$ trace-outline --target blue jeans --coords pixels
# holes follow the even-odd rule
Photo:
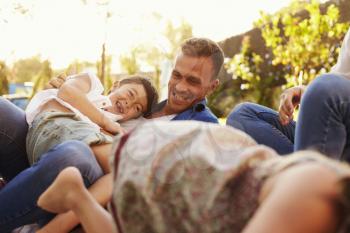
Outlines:
[[[253,138],[257,143],[265,145],[270,147],[276,150],[280,155],[288,154],[293,152],[294,137],[295,131],[295,122],[292,122],[285,126],[282,125],[279,121],[277,112],[271,109],[257,104],[251,103],[244,103],[237,105],[229,115],[226,124],[233,127],[241,130],[245,132]]]
[[[9,232],[15,228],[23,225],[36,222],[42,225],[48,222],[53,216],[53,215],[39,208],[36,204],[38,198],[54,180],[61,170],[69,166],[77,167],[80,171],[84,179],[86,186],[89,186],[103,174],[92,152],[88,146],[78,141],[68,141],[58,145],[42,156],[40,160],[32,166],[28,167],[27,157],[25,149],[25,139],[27,131],[27,127],[24,116],[24,112],[7,101],[0,97],[0,172],[9,183],[0,191],[0,232]]]
[[[254,138],[258,143],[266,145],[274,149],[281,154],[289,153],[293,151],[293,143],[295,151],[309,149],[318,151],[330,157],[340,160],[350,161],[350,80],[340,76],[332,74],[319,75],[308,87],[302,98],[297,125],[294,121],[285,126],[281,125],[278,119],[278,113],[268,108],[256,104],[246,103],[238,105],[230,114],[227,120],[227,124],[242,130]]]
[[[308,87],[302,99],[296,131],[295,142],[295,150],[314,149],[332,158],[339,160],[344,160],[350,163],[350,80],[340,76],[332,74],[327,74],[319,77],[312,82]]]

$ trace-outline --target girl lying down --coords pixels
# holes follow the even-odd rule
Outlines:
[[[68,140],[76,140],[81,141],[89,145],[94,153],[98,162],[105,173],[109,173],[110,169],[108,163],[111,149],[112,135],[123,131],[118,122],[122,122],[142,116],[149,113],[153,104],[157,102],[158,96],[156,90],[147,78],[136,76],[129,77],[120,81],[118,86],[114,88],[107,97],[102,95],[104,90],[102,84],[96,76],[90,73],[85,73],[68,77],[59,89],[51,89],[40,91],[33,97],[26,110],[26,118],[29,125],[29,129],[26,140],[28,159],[32,165],[39,160],[41,156],[56,145]],[[91,188],[96,196],[98,202],[104,204],[110,199],[111,191],[111,186],[109,182],[110,175],[106,175],[96,182]],[[58,216],[54,222],[61,218],[60,226],[69,229],[78,223],[72,218]],[[68,219],[71,221],[64,221]]]

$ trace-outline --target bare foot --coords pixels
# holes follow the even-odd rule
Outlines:
[[[63,213],[73,208],[72,207],[77,201],[84,188],[83,181],[79,170],[74,167],[69,167],[60,172],[60,173],[55,180],[43,194],[39,198],[37,204],[42,208],[54,213]]]

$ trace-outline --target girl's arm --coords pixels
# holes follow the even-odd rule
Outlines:
[[[86,116],[92,121],[107,131],[114,134],[120,132],[121,128],[119,124],[113,121],[108,118],[96,107],[90,102],[86,95],[91,89],[91,84],[90,79],[87,74],[80,74],[74,77],[76,78],[66,80],[58,90],[58,97],[71,105],[75,108],[79,110],[82,114]]]

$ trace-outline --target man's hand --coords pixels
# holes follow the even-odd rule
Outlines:
[[[301,99],[306,87],[304,86],[298,86],[287,89],[283,92],[280,98],[279,115],[280,120],[283,125],[285,125],[289,123],[293,118],[294,109],[299,105]]]
[[[58,76],[51,79],[50,79],[49,83],[46,84],[44,88],[45,89],[59,89],[66,80],[67,76],[66,75],[62,73],[63,74],[59,74]]]

